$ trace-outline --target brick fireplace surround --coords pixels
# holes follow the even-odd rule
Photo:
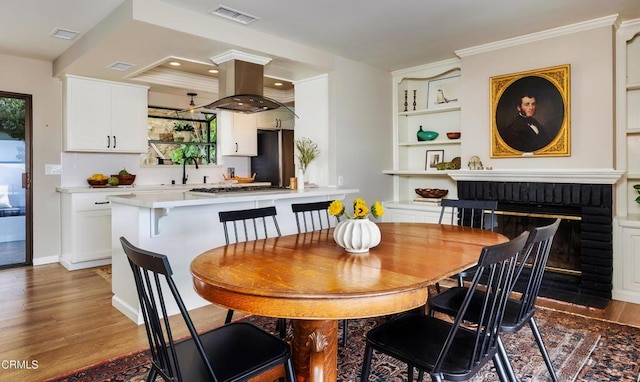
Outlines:
[[[555,170],[459,170],[448,174],[457,182],[458,198],[480,200],[498,200],[498,211],[519,212],[537,214],[553,214],[578,217],[579,249],[578,276],[570,276],[546,271],[540,296],[603,309],[610,300],[613,284],[613,219],[614,185],[623,173],[611,169]]]
[[[568,302],[600,308],[604,307],[611,299],[613,268],[612,230],[613,214],[613,188],[612,184],[586,183],[565,183],[489,180],[458,180],[457,185],[459,199],[488,200],[498,200],[498,211],[517,212],[539,214],[553,214],[579,217],[579,243],[580,255],[578,276],[569,276],[547,271],[540,295]]]

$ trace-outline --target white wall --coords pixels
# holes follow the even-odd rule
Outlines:
[[[392,167],[393,158],[392,147],[393,137],[392,120],[392,79],[390,73],[347,59],[336,57],[334,71],[330,74],[329,89],[329,142],[335,153],[335,163],[330,163],[329,176],[330,183],[339,177],[343,177],[345,187],[360,189],[360,196],[370,204],[377,199],[381,201],[392,199],[393,195],[392,177],[381,173],[383,169]]]
[[[60,222],[59,199],[58,194],[55,189],[60,183],[60,175],[45,175],[45,164],[60,164],[62,120],[62,86],[60,81],[52,76],[52,66],[51,62],[16,57],[5,55],[0,55],[0,87],[4,91],[33,95],[33,150],[32,155],[33,177],[32,185],[33,195],[33,260],[34,264],[53,261],[57,261],[60,243]]]
[[[462,149],[462,162],[466,164],[471,156],[478,155],[485,166],[490,166],[496,169],[527,168],[613,168],[614,158],[614,32],[612,26],[607,26],[566,35],[462,57],[462,94],[461,107],[462,133],[465,143]],[[508,158],[490,159],[490,114],[489,79],[494,76],[554,66],[564,64],[571,64],[571,110],[571,157],[523,158]]]

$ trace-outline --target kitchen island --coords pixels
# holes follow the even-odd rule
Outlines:
[[[358,189],[312,188],[302,191],[283,189],[268,189],[249,191],[216,192],[212,193],[186,191],[164,192],[138,192],[134,190],[127,194],[107,196],[111,206],[112,240],[112,305],[138,324],[143,323],[131,269],[118,239],[123,235],[134,245],[147,250],[167,255],[169,259],[179,290],[188,309],[192,309],[210,304],[195,293],[189,268],[192,259],[206,250],[225,245],[223,229],[218,216],[219,211],[276,206],[278,223],[283,235],[297,232],[295,218],[291,210],[291,204],[332,200],[349,200],[347,195],[357,193]],[[178,313],[177,307],[169,304],[168,308],[171,315]]]

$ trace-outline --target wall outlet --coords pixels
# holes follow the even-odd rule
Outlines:
[[[340,186],[344,185],[344,180],[343,176],[338,176],[338,186]]]

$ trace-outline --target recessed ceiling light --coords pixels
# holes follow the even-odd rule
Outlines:
[[[168,63],[170,64],[168,65],[175,66],[179,66],[182,64],[179,62],[173,61]]]
[[[56,28],[51,32],[51,36],[58,38],[69,40],[72,40],[80,33],[78,32],[64,29],[60,28]]]
[[[283,83],[279,82],[275,82],[274,85],[275,86],[283,86]]]
[[[122,62],[116,62],[108,66],[109,69],[120,71],[124,71],[127,70],[133,66],[135,65],[133,64]]]
[[[219,72],[217,69],[211,69],[207,71],[210,73],[215,74]]]

